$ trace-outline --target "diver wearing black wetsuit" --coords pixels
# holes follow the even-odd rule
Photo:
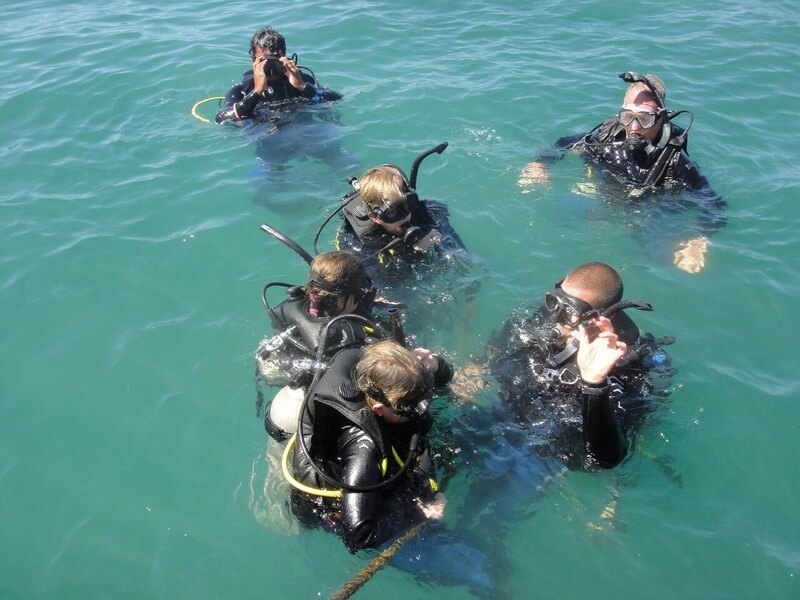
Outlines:
[[[357,258],[350,253],[334,251],[320,254],[312,260],[308,283],[304,287],[272,282],[265,287],[262,297],[273,327],[273,336],[262,340],[255,354],[257,368],[258,414],[264,406],[261,382],[274,386],[288,386],[295,389],[307,386],[311,380],[317,360],[325,361],[344,348],[361,347],[376,340],[375,323],[372,312],[374,304],[375,291],[369,278]],[[287,287],[289,298],[273,308],[267,303],[267,291],[274,286]],[[265,417],[266,430],[278,441],[289,437],[270,418],[269,412]],[[399,315],[392,316],[398,328]],[[283,235],[268,228],[273,235]]]
[[[316,314],[304,288],[294,287],[288,290],[289,298],[269,311],[275,336],[262,341],[256,353],[256,357],[259,362],[261,375],[269,385],[280,386],[292,383],[296,387],[303,384],[302,379],[293,378],[293,361],[302,360],[313,360],[316,356],[322,333],[325,327],[331,320],[331,316]],[[362,321],[349,321],[345,319],[337,322],[328,332],[324,353],[324,358],[329,358],[341,349],[364,346],[371,338]],[[368,307],[360,304],[352,314],[359,315],[371,320],[375,320]],[[307,373],[306,368],[299,371]]]
[[[337,248],[355,253],[361,259],[370,275],[382,291],[414,273],[420,276],[443,272],[454,266],[465,268],[473,262],[462,241],[449,222],[449,209],[438,201],[419,198],[413,186],[399,167],[386,164],[367,171],[357,184],[359,188],[342,198],[343,224],[337,236]]]
[[[455,259],[469,260],[469,255],[462,241],[449,222],[449,210],[443,203],[433,200],[421,200],[415,203],[408,226],[400,236],[390,233],[369,220],[366,205],[356,192],[344,208],[344,222],[337,239],[338,248],[353,252],[365,261],[365,266],[371,274],[383,281],[395,281],[405,276],[414,265],[419,265],[425,270],[445,270],[447,261]],[[393,243],[397,242],[386,250],[381,250]]]
[[[452,378],[453,370],[443,359],[436,357],[437,367],[433,374],[424,373],[420,386],[412,392],[401,422],[397,422],[401,403],[384,402],[390,413],[376,413],[366,398],[381,394],[380,390],[361,391],[357,382],[357,366],[366,353],[362,348],[339,351],[314,388],[306,411],[303,416],[305,442],[315,464],[335,480],[350,486],[373,486],[392,477],[409,458],[410,448],[416,446],[409,467],[396,482],[374,491],[362,492],[343,489],[341,501],[325,500],[297,490],[293,490],[293,509],[301,521],[310,526],[322,526],[341,533],[345,545],[352,551],[369,547],[377,547],[426,517],[416,500],[427,503],[437,495],[433,478],[433,467],[427,452],[426,438],[431,422],[426,400],[431,388],[446,384]],[[296,444],[293,462],[294,477],[305,485],[324,489],[332,488],[311,466],[309,457]],[[385,343],[400,348],[389,341],[370,346],[368,352],[382,351]]]
[[[489,367],[501,386],[501,399],[516,422],[536,435],[541,458],[556,458],[572,469],[612,468],[624,459],[628,450],[628,437],[662,394],[662,381],[655,391],[652,378],[667,379],[672,373],[667,356],[659,347],[671,340],[656,340],[649,334],[640,337],[638,326],[621,310],[592,323],[593,330],[603,321],[594,338],[587,331],[575,338],[570,335],[594,308],[605,309],[619,302],[621,295],[621,280],[618,294],[608,295],[602,301],[597,293],[593,305],[579,298],[593,296],[583,292],[592,286],[580,287],[580,269],[590,269],[603,263],[590,263],[573,271],[562,284],[577,295],[566,293],[560,283],[547,298],[546,306],[529,315],[512,317],[490,341],[488,349]],[[600,371],[601,377],[586,375],[592,370],[580,361],[579,346],[592,343],[609,353],[608,363]],[[636,302],[631,307],[652,310],[646,303]]]
[[[714,191],[695,163],[690,158],[687,151],[688,131],[672,123],[671,119],[684,111],[670,112],[665,105],[666,88],[661,80],[652,75],[641,76],[635,73],[624,73],[619,76],[631,84],[619,112],[587,132],[560,138],[552,149],[542,152],[533,164],[543,168],[561,158],[566,151],[580,152],[586,161],[601,168],[602,173],[634,189],[638,193],[661,189],[686,189],[691,191],[701,212],[698,222],[700,234],[708,236],[725,226],[726,221],[724,213],[727,205]]]
[[[254,60],[252,69],[243,72],[242,81],[231,88],[226,95],[225,102],[215,119],[218,124],[227,121],[240,121],[255,116],[259,106],[267,107],[271,104],[296,99],[301,99],[309,103],[316,103],[339,100],[343,97],[333,90],[320,86],[313,74],[301,72],[296,64],[296,56],[290,59],[285,56],[286,46],[283,36],[271,29],[264,29],[256,32],[251,41],[250,57]]]

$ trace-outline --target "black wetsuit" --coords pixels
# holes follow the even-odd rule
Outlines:
[[[259,94],[254,92],[254,81],[252,69],[243,73],[241,82],[232,87],[227,93],[223,107],[217,114],[215,119],[217,123],[232,120],[237,121],[253,117],[258,107],[294,99],[303,99],[310,103],[316,103],[339,100],[343,96],[332,90],[318,85],[312,76],[301,72],[302,77],[306,84],[304,90],[298,90],[282,75],[278,82],[268,83],[265,92]]]
[[[424,518],[413,499],[429,500],[436,494],[430,483],[433,469],[427,452],[425,439],[430,423],[409,422],[392,426],[373,414],[353,383],[355,367],[364,350],[351,349],[339,352],[317,384],[304,417],[305,440],[316,461],[327,473],[349,485],[366,486],[377,484],[400,469],[394,453],[403,461],[407,460],[412,436],[422,431],[415,463],[395,484],[367,493],[344,491],[341,502],[326,500],[293,489],[292,507],[301,522],[309,526],[323,526],[341,533],[344,543],[351,551],[379,546]],[[310,467],[307,457],[295,446],[293,469],[295,478],[304,483],[319,488],[329,488]],[[433,376],[433,386],[445,385],[452,377],[452,368],[440,357],[440,367]],[[379,466],[386,456],[388,469],[384,476]]]
[[[286,332],[281,345],[274,349],[269,348],[270,338],[263,340],[256,352],[256,357],[261,377],[267,384],[274,386],[290,385],[298,387],[308,384],[313,370],[293,367],[292,361],[298,359],[315,359],[323,330],[333,317],[326,316],[315,316],[309,312],[309,301],[302,287],[289,288],[289,298],[274,308],[270,314],[274,336]],[[328,332],[324,354],[324,359],[329,359],[339,350],[364,346],[373,339],[365,329],[364,323],[356,320],[340,319]],[[365,317],[375,322],[373,315],[359,305],[355,314]]]
[[[580,152],[586,161],[601,168],[603,173],[615,180],[633,188],[641,188],[662,153],[670,151],[667,140],[675,140],[683,131],[679,126],[670,124],[663,129],[655,145],[635,147],[623,144],[626,138],[625,128],[620,122],[618,116],[613,116],[603,122],[589,132],[565,137],[558,140],[553,148],[540,154],[536,161],[549,164],[561,158],[567,150]],[[693,208],[689,204],[695,204],[701,212],[698,222],[700,233],[709,236],[726,225],[725,212],[727,205],[714,191],[695,163],[689,158],[685,142],[681,148],[676,150],[668,162],[665,170],[652,185],[654,189],[685,189],[691,191],[694,202],[683,201],[686,205],[678,208]]]
[[[580,380],[575,354],[560,364],[552,364],[551,359],[565,346],[551,339],[552,324],[540,309],[532,315],[512,317],[490,341],[488,351],[490,370],[501,385],[501,400],[518,425],[532,432],[536,437],[541,459],[556,458],[571,469],[611,468],[621,462],[627,453],[630,435],[658,399],[666,395],[664,382],[672,373],[666,355],[650,335],[639,338],[638,328],[625,313],[618,313],[612,320],[616,333],[632,348],[637,347],[637,338],[641,345],[639,356],[623,368],[616,367],[610,374],[611,386],[585,386]],[[648,362],[651,353],[661,364],[656,373]],[[654,387],[652,379],[658,379],[658,388]]]
[[[365,204],[358,193],[354,192],[343,200],[346,204],[343,210],[344,222],[337,236],[337,249],[353,252],[361,260],[370,276],[382,292],[405,279],[414,271],[419,276],[427,276],[445,271],[455,265],[466,269],[473,261],[463,242],[449,222],[449,211],[446,205],[434,200],[421,200],[413,206],[410,226],[419,227],[418,239],[434,229],[441,235],[441,240],[424,251],[415,250],[413,242],[400,241],[389,250],[378,252],[398,238],[369,219]]]

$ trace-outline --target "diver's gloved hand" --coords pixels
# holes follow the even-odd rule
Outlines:
[[[708,246],[708,237],[702,236],[686,241],[679,250],[674,253],[674,264],[680,269],[689,273],[696,274],[705,267],[705,256]]]
[[[608,374],[618,361],[627,352],[627,345],[619,340],[609,319],[604,316],[591,322],[598,327],[596,335],[591,336],[584,325],[580,325],[578,331],[574,334],[580,343],[578,351],[577,360],[582,380],[588,384],[602,384],[606,379]]]

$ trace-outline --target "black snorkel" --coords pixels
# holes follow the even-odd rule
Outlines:
[[[266,224],[260,226],[261,230],[277,239],[294,251],[297,254],[310,266],[314,258],[309,254],[297,243],[289,237],[277,230]],[[269,288],[277,286],[284,287],[290,290],[293,288],[301,288],[299,286],[282,282],[271,282],[264,287],[261,294],[262,302],[269,316],[274,319],[278,318],[273,309],[269,304],[266,295]]]
[[[308,405],[316,386],[325,370],[326,366],[324,362],[324,350],[329,332],[332,325],[340,320],[347,319],[357,321],[374,328],[375,332],[381,334],[385,340],[390,338],[384,329],[359,315],[347,314],[335,317],[327,324],[323,330],[318,347],[313,378],[308,388],[299,412],[296,439],[300,450],[307,459],[314,472],[329,485],[348,491],[363,493],[375,491],[394,483],[403,475],[411,464],[418,447],[420,438],[419,432],[414,433],[411,438],[408,455],[398,471],[388,479],[370,486],[353,486],[337,480],[326,473],[317,465],[306,444],[304,432],[304,416],[308,409]]]
[[[580,323],[586,327],[590,326],[593,320],[604,317],[610,320],[618,313],[622,310],[633,308],[643,311],[652,311],[654,310],[651,304],[640,300],[624,300],[615,303],[604,309],[592,310],[583,313]]]
[[[298,64],[298,53],[292,53],[291,59],[295,64],[297,66],[298,70],[303,71],[308,73],[313,80],[313,85],[318,87],[318,82],[316,76],[313,71],[309,68]]]
[[[414,161],[411,168],[409,179],[409,185],[412,189],[416,189],[417,176],[419,168],[424,159],[433,153],[440,154],[449,146],[448,142],[444,142],[419,154]],[[320,236],[324,228],[334,216],[344,209],[345,206],[352,200],[352,196],[349,194],[343,197],[340,205],[325,218],[315,234],[312,246],[315,252],[319,253],[317,245]],[[358,183],[358,179],[354,177],[350,177],[346,180],[355,190],[359,190]],[[403,238],[396,238],[392,241],[395,245],[401,241],[405,241],[405,237],[408,236],[408,230]],[[370,259],[389,249],[392,245],[388,245],[377,253],[369,257]]]
[[[302,247],[289,237],[268,225],[262,224],[260,227],[261,230],[277,239],[293,250],[296,253],[310,266],[314,258],[302,248]]]

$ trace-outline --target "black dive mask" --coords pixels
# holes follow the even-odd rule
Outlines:
[[[384,222],[390,224],[395,223],[404,219],[413,212],[419,200],[415,191],[411,188],[405,195],[405,201],[401,203],[390,203],[384,200],[382,205],[376,208],[368,207],[372,215]]]
[[[575,327],[581,322],[584,314],[593,310],[592,306],[583,300],[567,293],[562,288],[563,279],[555,284],[555,288],[553,292],[547,292],[545,295],[545,307],[551,314],[557,323],[568,325]]]
[[[368,387],[364,392],[370,397],[380,401],[391,409],[397,415],[408,419],[413,422],[422,421],[429,416],[429,409],[433,393],[430,376],[425,386],[411,391],[411,399],[404,399],[402,407],[390,404],[382,391],[372,386]]]
[[[653,311],[652,305],[646,302],[638,300],[622,300],[602,309],[593,309],[590,304],[563,291],[562,287],[563,279],[555,284],[555,291],[545,293],[545,306],[557,323],[568,325],[576,328],[579,324],[591,329],[593,320],[603,317],[611,319],[620,311],[631,308],[644,311]]]
[[[317,276],[316,274],[310,273],[308,284],[318,289],[335,295],[339,297],[346,297],[350,295],[354,295],[358,301],[358,305],[365,307],[369,310],[374,302],[377,294],[377,290],[369,276],[365,274],[363,278],[356,282],[350,282],[346,285],[338,286],[330,283]]]
[[[621,311],[629,308],[633,308],[644,311],[653,311],[652,304],[638,300],[622,300],[611,305],[604,309],[591,310],[584,313],[581,318],[581,324],[585,327],[591,327],[592,321],[601,317],[605,317],[612,320],[614,316]]]

